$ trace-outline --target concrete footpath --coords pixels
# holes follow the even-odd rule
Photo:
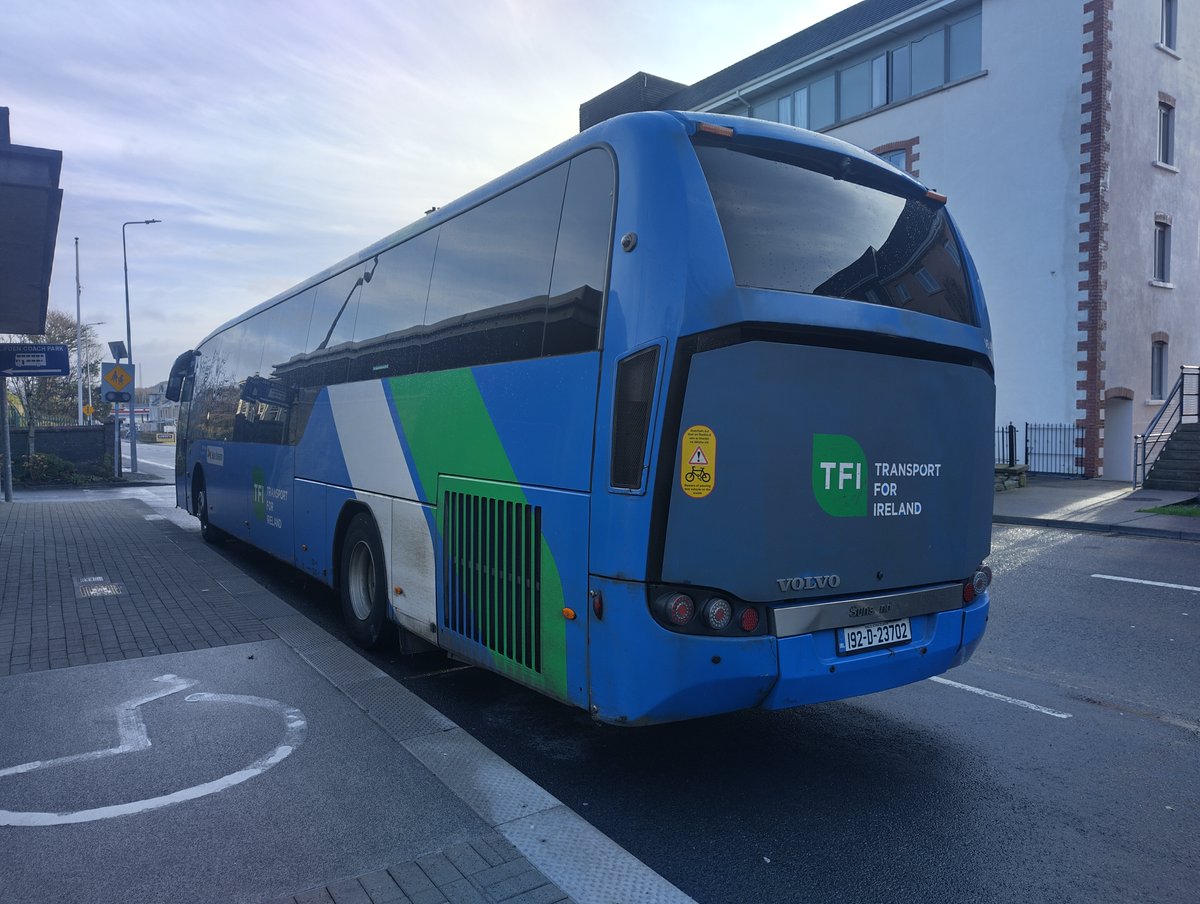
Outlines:
[[[994,496],[994,523],[1051,527],[1171,539],[1200,541],[1200,518],[1149,513],[1146,509],[1174,505],[1195,500],[1200,493],[1200,488],[1193,492],[1144,489],[1134,490],[1128,482],[1047,477],[1029,477],[1027,486],[999,492]]]
[[[19,490],[17,501],[0,509],[0,902],[411,902],[415,904],[689,901],[688,897],[354,651],[328,635],[204,544],[192,519],[165,508],[165,492],[123,489],[45,493]]]

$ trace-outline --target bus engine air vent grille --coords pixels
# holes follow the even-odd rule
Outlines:
[[[444,544],[443,569],[444,605],[442,616],[442,627],[536,673],[541,673],[541,595],[542,507],[478,495],[447,491],[444,495],[443,540]]]
[[[620,361],[617,368],[612,438],[611,485],[618,488],[637,489],[642,486],[645,455],[650,424],[659,350],[657,346],[636,353]]]

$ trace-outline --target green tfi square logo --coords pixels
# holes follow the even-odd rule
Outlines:
[[[854,438],[845,435],[813,434],[813,462],[812,481],[815,498],[826,513],[838,517],[858,517],[867,515],[868,505],[866,482],[868,478],[866,457],[861,447]]]
[[[253,498],[252,503],[255,516],[257,520],[266,521],[265,486],[265,475],[261,468],[255,467],[252,472],[252,476]]]

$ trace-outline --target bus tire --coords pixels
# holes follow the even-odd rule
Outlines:
[[[354,642],[365,649],[375,649],[384,642],[389,623],[385,560],[377,529],[371,516],[363,511],[354,515],[348,526],[341,548],[339,576],[339,593],[344,621]]]
[[[195,509],[200,522],[201,537],[208,543],[218,543],[223,542],[229,537],[226,533],[211,523],[208,515],[207,492],[202,476],[197,483],[195,499]]]

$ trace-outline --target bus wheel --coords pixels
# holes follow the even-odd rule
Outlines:
[[[196,490],[196,509],[200,524],[202,538],[209,543],[223,542],[228,536],[225,532],[216,527],[209,522],[206,487],[202,481]]]
[[[354,641],[363,648],[374,649],[382,644],[388,624],[385,562],[379,537],[373,519],[365,513],[359,512],[351,520],[341,547],[340,595],[343,618]]]

